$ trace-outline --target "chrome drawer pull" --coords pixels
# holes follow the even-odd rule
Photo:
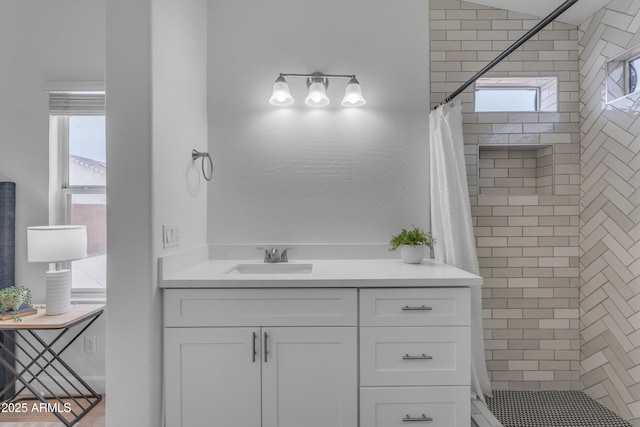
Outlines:
[[[407,306],[402,307],[402,310],[405,311],[431,311],[432,309],[432,307],[427,307],[423,305],[419,306],[420,307],[405,305]]]
[[[402,357],[403,360],[430,360],[434,358],[432,356],[428,356],[423,353],[422,355],[416,356],[412,356],[407,353],[403,356]]]
[[[256,332],[253,332],[252,335],[252,362],[254,363],[256,362],[257,350],[256,346],[257,336]]]
[[[411,417],[407,414],[405,418],[402,419],[403,422],[432,422],[433,420],[433,418],[432,417],[428,417],[424,414],[422,414],[422,417],[417,418],[413,418]]]

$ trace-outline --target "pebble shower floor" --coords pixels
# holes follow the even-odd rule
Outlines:
[[[628,422],[580,391],[493,391],[493,397],[486,397],[487,407],[505,427],[633,427]]]

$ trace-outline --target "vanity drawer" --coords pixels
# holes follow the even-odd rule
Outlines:
[[[465,385],[470,385],[470,331],[468,327],[362,327],[360,334],[360,380],[362,386]]]
[[[164,296],[165,327],[246,326],[357,326],[357,291],[352,289],[166,289]]]
[[[361,289],[360,294],[360,326],[432,326],[455,325],[470,325],[470,288],[422,288],[418,289],[408,288],[392,289]]]
[[[368,427],[405,427],[409,425],[436,427],[470,427],[470,387],[403,387],[401,388],[361,388],[360,395],[360,425]]]

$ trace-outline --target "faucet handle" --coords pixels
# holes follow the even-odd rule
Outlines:
[[[257,250],[261,250],[265,252],[264,258],[264,262],[270,262],[271,260],[271,255],[270,250],[262,247],[257,247]]]
[[[284,249],[283,249],[280,255],[281,262],[288,262],[288,255],[287,251],[291,250],[295,251],[295,248],[291,248],[289,247]]]

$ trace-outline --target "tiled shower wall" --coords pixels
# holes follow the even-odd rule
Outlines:
[[[558,111],[539,113],[473,113],[473,86],[455,99],[462,101],[467,170],[479,260],[484,281],[483,304],[487,367],[494,389],[579,389],[580,349],[579,316],[579,202],[580,181],[578,30],[575,26],[553,23],[488,73],[487,77],[514,76],[558,77]],[[445,98],[538,22],[539,18],[454,0],[431,0],[431,101],[436,103]],[[540,156],[539,164],[532,162]]]
[[[582,361],[581,379],[585,392],[640,427],[640,124],[637,102],[630,110],[617,104],[605,105],[605,62],[627,49],[640,44],[640,0],[614,0],[580,27],[581,129],[581,240],[581,309]]]

